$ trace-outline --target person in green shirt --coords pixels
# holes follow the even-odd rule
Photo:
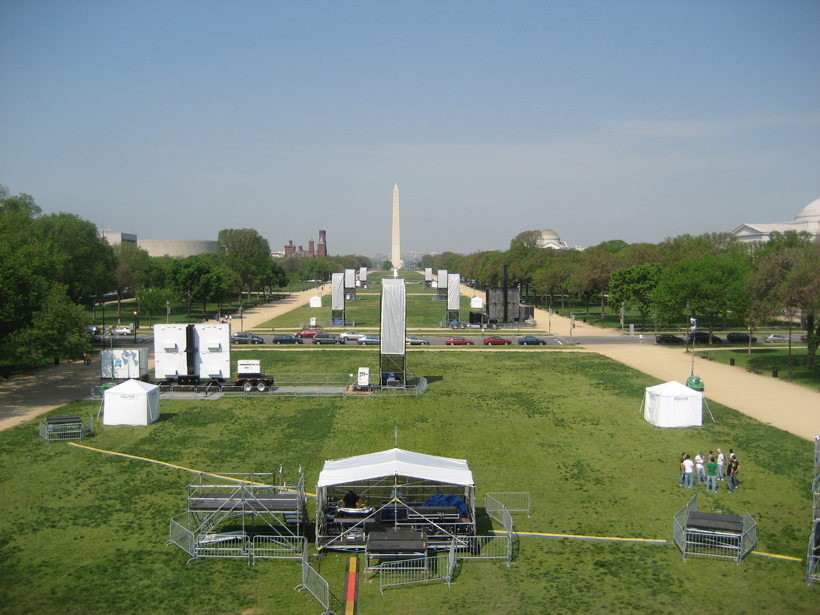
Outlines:
[[[706,490],[708,494],[711,490],[713,493],[717,493],[717,468],[718,466],[713,456],[709,456],[709,461],[706,465],[707,473],[707,481]]]

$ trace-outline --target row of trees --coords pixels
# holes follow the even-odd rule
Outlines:
[[[111,246],[97,232],[95,225],[72,214],[63,213],[44,215],[31,196],[26,194],[11,195],[6,187],[0,185],[0,351],[3,362],[38,364],[48,352],[75,356],[88,348],[90,339],[86,329],[85,309],[96,319],[96,307],[115,293],[117,300],[117,316],[122,316],[122,299],[136,296],[140,312],[147,313],[151,322],[155,315],[163,313],[168,302],[185,301],[189,319],[192,304],[201,302],[204,313],[208,302],[231,302],[237,295],[241,306],[243,293],[259,292],[267,294],[297,279],[329,280],[332,273],[364,266],[372,268],[370,259],[353,255],[310,259],[298,258],[272,259],[268,242],[255,229],[224,229],[218,233],[218,252],[185,258],[153,257],[133,243],[127,242]]]
[[[480,286],[500,285],[503,265],[508,267],[508,284],[521,285],[526,297],[531,286],[544,293],[552,304],[557,295],[575,297],[587,304],[600,300],[602,322],[606,308],[616,313],[623,307],[640,311],[644,330],[648,318],[656,317],[661,324],[679,323],[692,316],[708,323],[710,335],[715,326],[731,314],[735,321],[755,328],[770,320],[782,317],[799,316],[808,335],[809,365],[813,368],[820,335],[820,245],[807,232],[774,233],[767,244],[749,244],[738,242],[728,233],[707,234],[699,236],[683,235],[655,244],[631,244],[618,240],[608,241],[583,251],[571,250],[559,251],[537,247],[538,231],[525,231],[512,240],[509,250],[460,255],[449,252],[422,258],[422,266],[459,272],[464,279]]]

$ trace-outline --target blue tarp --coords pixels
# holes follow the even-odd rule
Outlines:
[[[422,506],[450,506],[457,507],[462,518],[468,518],[467,508],[461,497],[454,495],[437,494],[427,500]]]

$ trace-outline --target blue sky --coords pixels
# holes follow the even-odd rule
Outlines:
[[[66,211],[144,239],[215,239],[219,229],[255,227],[277,250],[290,240],[303,245],[324,226],[331,254],[389,252],[393,184],[401,190],[403,250],[468,252],[508,248],[510,239],[523,230],[553,228],[571,245],[590,246],[610,239],[657,242],[675,234],[731,231],[741,223],[787,221],[820,195],[820,1],[687,1],[435,2],[73,1],[4,0],[0,5],[0,185],[33,195],[45,212]]]

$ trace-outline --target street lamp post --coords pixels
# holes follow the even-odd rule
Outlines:
[[[694,375],[694,369],[695,347],[696,341],[695,336],[695,332],[697,328],[697,318],[690,318],[692,341],[692,347],[691,368],[691,372],[690,376],[693,377]]]
[[[136,310],[133,312],[134,316],[134,342],[136,345],[137,341],[137,338],[138,320],[137,312]]]

